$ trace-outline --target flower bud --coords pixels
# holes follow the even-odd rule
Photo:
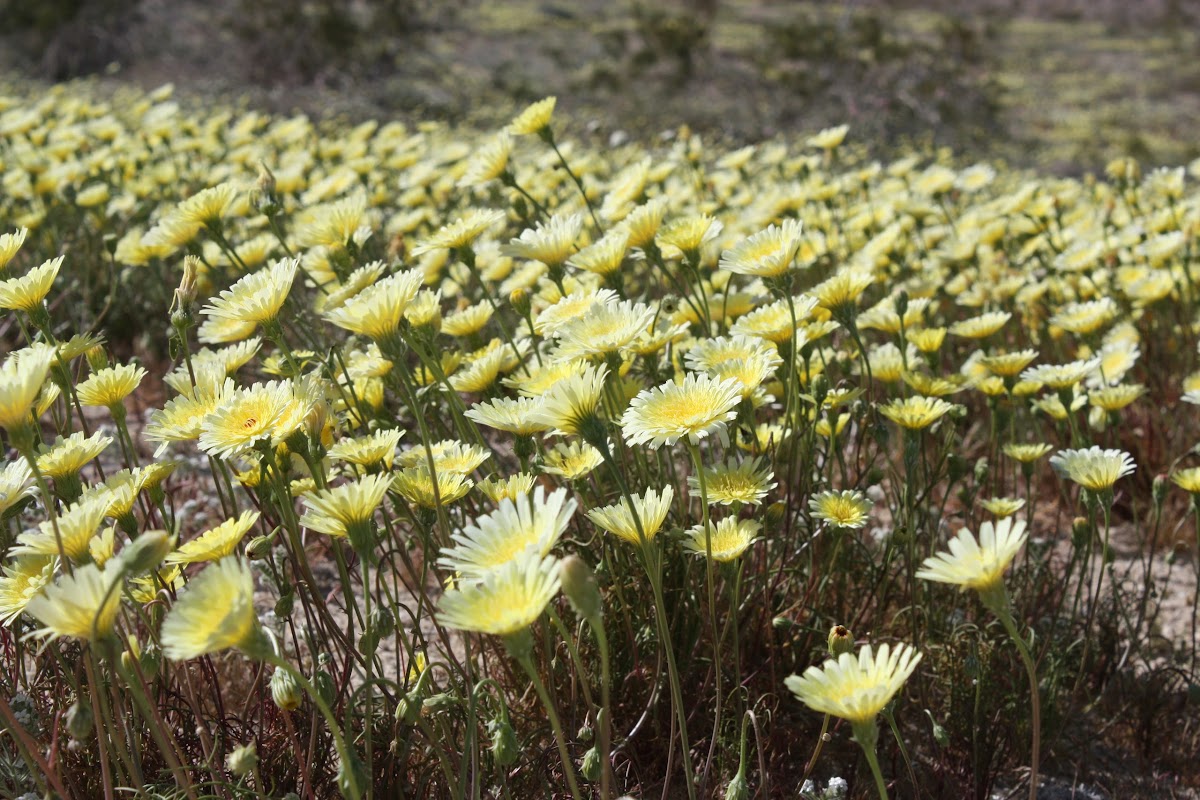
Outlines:
[[[1166,475],[1160,474],[1154,477],[1152,488],[1152,496],[1155,507],[1161,509],[1168,489],[1168,479]]]
[[[291,586],[286,586],[284,592],[277,600],[274,607],[274,613],[281,618],[286,618],[290,616],[294,608],[295,594]]]
[[[794,623],[786,617],[782,616],[777,616],[772,619],[772,627],[777,630],[783,630],[792,627]]]
[[[974,468],[974,479],[977,484],[982,484],[986,482],[989,471],[989,465],[986,457],[981,457],[976,462]]]
[[[725,795],[725,800],[747,800],[750,796],[749,786],[743,771],[739,771],[729,783]]]
[[[510,303],[521,317],[526,317],[530,314],[531,302],[528,291],[522,287],[511,291],[509,298]]]
[[[488,728],[492,743],[490,749],[498,765],[505,767],[515,763],[520,753],[519,745],[514,731],[506,714],[501,718],[495,719],[488,722]]]
[[[65,715],[66,727],[71,737],[78,741],[84,741],[91,737],[94,729],[94,718],[90,706],[77,700],[69,708]]]
[[[602,761],[598,749],[593,746],[586,752],[581,764],[580,770],[585,779],[594,783],[600,779],[602,768]]]
[[[831,628],[827,641],[827,647],[830,655],[836,658],[842,654],[851,652],[854,648],[854,637],[851,631],[847,628],[841,625],[836,625]]]
[[[270,680],[270,689],[273,703],[280,709],[286,711],[292,711],[300,707],[303,697],[303,690],[290,671],[276,668],[273,673]]]
[[[575,611],[591,624],[596,624],[602,615],[603,607],[601,595],[595,579],[587,563],[576,555],[569,555],[560,564],[559,571],[562,588]]]
[[[395,712],[395,717],[397,721],[409,725],[415,724],[418,720],[423,707],[423,700],[419,692],[414,690],[402,696],[398,702]]]
[[[1091,525],[1089,520],[1085,517],[1075,517],[1072,523],[1072,536],[1073,544],[1077,547],[1082,547],[1086,545],[1091,536]]]
[[[584,724],[577,732],[576,736],[577,740],[583,743],[587,743],[591,742],[594,736],[594,731],[592,727]]]
[[[226,766],[232,774],[238,777],[244,777],[252,773],[257,766],[258,760],[255,743],[250,743],[235,749],[226,756]]]
[[[249,559],[254,560],[260,560],[268,557],[274,542],[274,531],[270,534],[257,536],[250,540],[246,548],[246,553]]]
[[[136,576],[156,568],[175,547],[175,537],[167,534],[165,530],[152,530],[144,532],[121,550],[120,557],[122,573],[127,576]]]

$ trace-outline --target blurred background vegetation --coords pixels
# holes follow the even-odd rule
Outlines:
[[[857,139],[887,155],[914,143],[951,146],[967,158],[992,158],[1064,173],[1098,170],[1111,157],[1130,154],[1149,164],[1186,162],[1200,155],[1192,129],[1200,111],[1200,6],[1196,0],[866,0],[804,3],[775,0],[505,0],[38,0],[0,0],[6,22],[0,38],[0,70],[50,81],[88,77],[154,86],[171,80],[186,94],[234,96],[269,110],[417,119],[434,117],[483,126],[501,124],[522,103],[553,93],[579,130],[603,137],[648,137],[682,124],[734,144],[849,122]]]

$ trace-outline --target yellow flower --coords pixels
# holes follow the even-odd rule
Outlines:
[[[1027,349],[1021,351],[985,356],[978,361],[990,372],[995,376],[1009,378],[1015,377],[1038,357],[1038,350]]]
[[[868,272],[855,268],[845,268],[811,289],[811,294],[817,299],[819,306],[836,315],[841,314],[854,307],[862,293],[873,283],[873,276]]]
[[[161,626],[161,639],[164,655],[175,661],[187,660],[230,648],[238,648],[253,658],[261,658],[271,648],[259,625],[253,602],[254,582],[249,563],[244,558],[225,558],[209,566],[188,584],[166,616]]]
[[[715,504],[730,505],[737,503],[752,505],[760,504],[769,491],[777,485],[773,480],[773,473],[769,466],[759,470],[761,459],[756,457],[737,463],[730,462],[713,468],[704,467],[705,481],[708,501]],[[696,475],[690,475],[687,479],[690,489],[698,495],[700,483]]]
[[[575,244],[582,230],[583,218],[580,214],[555,215],[546,223],[540,223],[534,228],[523,231],[520,236],[501,248],[501,252],[506,255],[542,262],[550,267],[562,266],[575,252]]]
[[[617,272],[622,266],[629,243],[629,234],[622,230],[614,230],[607,233],[598,241],[581,249],[568,259],[567,264],[572,267],[599,275],[606,276]]]
[[[660,247],[665,246],[676,248],[684,254],[695,257],[703,247],[717,238],[723,228],[722,223],[706,213],[673,219],[659,230],[656,240]]]
[[[391,477],[385,473],[366,476],[330,489],[318,491],[304,497],[305,512],[299,523],[315,531],[337,537],[349,537],[356,551],[369,546],[372,540],[372,520],[391,483]]]
[[[132,365],[120,365],[116,367],[105,368],[93,374],[86,380],[76,386],[76,392],[81,405],[113,408],[121,404],[140,384],[146,373],[146,369]]]
[[[438,615],[442,623],[452,628],[504,636],[511,636],[523,632],[537,620],[560,589],[558,562],[552,557],[542,558],[531,552],[528,556],[511,561],[488,576],[484,581],[467,583],[446,593],[440,601]]]
[[[102,639],[112,634],[120,607],[121,591],[117,583],[121,581],[121,571],[115,563],[102,569],[93,563],[76,568],[72,574],[63,576],[55,583],[46,585],[40,593],[28,601],[24,611],[44,625],[34,633],[39,636],[55,638],[66,636],[92,641]]]
[[[796,219],[786,219],[779,226],[771,225],[722,253],[719,264],[721,268],[733,273],[768,278],[776,277],[785,273],[792,267],[801,244],[801,222]]]
[[[584,314],[569,322],[557,331],[558,345],[555,357],[566,359],[588,357],[597,358],[618,352],[650,328],[656,315],[654,309],[644,304],[627,300],[609,304],[593,304]]]
[[[1031,463],[1043,457],[1053,449],[1053,445],[1042,443],[1021,444],[1017,443],[1010,443],[1003,446],[1003,452],[1009,457],[1021,463]]]
[[[299,259],[290,258],[277,261],[268,267],[243,277],[228,289],[221,292],[220,297],[201,309],[201,313],[218,320],[250,326],[251,333],[254,325],[272,322],[277,316],[288,296],[299,265]]]
[[[634,545],[641,545],[643,534],[647,543],[655,537],[663,525],[674,497],[674,492],[671,486],[667,484],[659,493],[649,488],[642,497],[632,496],[636,517],[631,513],[628,501],[622,500],[618,504],[593,509],[587,512],[588,518],[598,527]],[[638,527],[639,520],[641,525],[641,536]]]
[[[506,171],[513,144],[512,137],[507,131],[502,131],[472,153],[458,185],[465,187],[479,186],[501,177]]]
[[[631,444],[648,444],[653,448],[670,445],[684,437],[692,445],[713,434],[726,438],[726,424],[737,417],[735,408],[741,400],[741,382],[735,379],[721,380],[705,375],[690,372],[681,384],[668,383],[654,389],[642,391],[632,400],[621,421],[625,439]]]
[[[105,435],[102,431],[98,431],[86,439],[82,432],[77,432],[64,439],[58,438],[51,447],[43,448],[37,459],[39,470],[47,477],[57,479],[72,476],[100,454],[113,442],[113,438]]]
[[[1175,471],[1171,476],[1171,480],[1177,485],[1185,491],[1193,495],[1200,495],[1200,467],[1194,467]]]
[[[583,428],[599,420],[598,409],[608,371],[605,365],[589,365],[581,368],[576,367],[574,373],[560,380],[544,395],[542,406],[531,414],[530,419],[551,428],[556,435],[570,435],[583,433]]]
[[[824,521],[832,527],[847,529],[860,529],[868,523],[871,504],[865,495],[855,490],[843,490],[841,491],[824,491],[812,497],[808,503],[814,517]]]
[[[466,412],[465,416],[479,424],[519,436],[530,436],[549,429],[549,425],[536,419],[535,414],[542,406],[542,398],[497,398],[488,402],[479,403]]]
[[[887,706],[916,668],[922,656],[907,645],[901,645],[893,650],[885,643],[877,652],[868,644],[855,656],[850,653],[843,653],[835,660],[830,658],[821,668],[809,667],[802,676],[793,675],[785,680],[785,684],[795,696],[815,711],[848,720],[855,726],[872,724],[876,716]]]
[[[30,312],[39,307],[50,290],[64,260],[63,255],[45,262],[22,276],[0,281],[0,309],[9,309]]]
[[[506,499],[516,501],[519,497],[530,494],[534,487],[535,476],[530,473],[522,472],[507,477],[499,478],[489,478],[479,482],[476,488],[494,503],[499,503]]]
[[[709,523],[709,533],[706,537],[704,525],[696,525],[687,531],[683,544],[685,550],[700,555],[708,555],[710,551],[712,559],[719,562],[727,562],[739,558],[756,539],[761,527],[760,523],[752,520],[740,520],[734,517],[728,517],[715,524]]]
[[[1025,500],[1022,498],[996,497],[995,498],[981,499],[977,502],[986,510],[999,518],[1003,518],[1011,516],[1025,506]]]
[[[416,257],[438,249],[459,249],[470,247],[479,236],[506,218],[503,212],[491,209],[469,209],[466,214],[451,224],[444,226],[423,243],[413,248],[412,255]]]
[[[272,439],[276,434],[278,426],[292,409],[293,393],[291,382],[284,381],[256,385],[250,388],[237,390],[203,418],[198,443],[200,449],[213,456],[226,458],[245,453],[261,441]]]
[[[452,337],[466,337],[476,333],[482,329],[492,317],[494,310],[492,306],[485,301],[483,301],[446,316],[443,321],[442,332]]]
[[[165,561],[169,564],[182,564],[214,561],[233,554],[237,546],[261,516],[257,511],[247,510],[235,519],[230,519],[213,528],[206,531],[194,539],[182,545],[174,552],[166,556]]]
[[[467,494],[473,485],[472,481],[459,472],[437,471],[437,489],[435,498],[434,484],[427,466],[418,466],[400,470],[393,477],[392,488],[409,502],[425,509],[435,509],[440,505],[449,505]]]
[[[389,470],[393,464],[398,443],[405,431],[398,429],[378,431],[356,439],[344,439],[329,449],[327,454],[330,459],[343,461],[362,467],[371,467],[377,465]]]
[[[1100,366],[1100,358],[1084,360],[1078,360],[1062,365],[1041,365],[1025,369],[1021,374],[1022,380],[1040,383],[1055,390],[1072,388],[1081,382]]]
[[[37,531],[26,531],[18,535],[15,546],[11,552],[15,555],[58,555],[63,552],[72,562],[84,562],[89,556],[89,542],[98,529],[108,510],[110,504],[104,497],[86,496],[81,501],[60,512],[57,518],[58,537],[51,521],[40,522]],[[59,545],[61,539],[61,552]]]
[[[526,135],[539,134],[549,127],[556,104],[556,96],[550,96],[530,105],[511,121],[507,130],[514,135]]]
[[[921,396],[915,396],[903,399],[894,399],[889,403],[879,407],[879,412],[897,424],[907,429],[918,430],[928,427],[948,413],[955,406],[940,399]]]
[[[297,243],[302,247],[325,247],[332,251],[343,250],[352,240],[359,241],[371,232],[363,221],[366,211],[366,198],[360,194],[331,203],[311,208],[299,217],[296,224],[296,232]]]
[[[1050,464],[1060,476],[1069,479],[1087,489],[1096,492],[1102,492],[1110,490],[1117,480],[1135,471],[1136,467],[1130,454],[1116,449],[1103,449],[1097,446],[1085,449],[1062,450],[1050,458]]]
[[[543,474],[557,476],[570,480],[576,480],[585,476],[591,472],[603,462],[603,456],[597,449],[586,443],[578,441],[559,443],[544,453],[539,469]]]
[[[0,235],[0,271],[4,271],[20,249],[24,242],[28,233],[27,228],[19,228],[14,232]]]
[[[949,331],[952,335],[973,339],[983,339],[999,331],[1011,318],[1012,314],[1008,312],[990,312],[975,317],[957,322],[950,326]]]
[[[834,150],[842,144],[847,134],[849,129],[848,125],[843,124],[838,126],[824,129],[806,140],[806,145],[830,151]]]
[[[956,537],[948,541],[949,552],[941,552],[925,560],[915,576],[927,580],[958,585],[963,589],[973,589],[979,592],[990,609],[1003,595],[1003,575],[1026,540],[1025,522],[1007,517],[994,524],[988,520],[981,524],[978,541],[968,529],[960,529]]]
[[[377,343],[387,339],[396,332],[405,314],[406,309],[416,297],[424,276],[417,270],[410,270],[392,275],[369,287],[337,308],[326,312],[325,318],[340,328],[371,338]]]
[[[628,246],[632,248],[644,248],[654,241],[660,229],[667,210],[667,198],[661,195],[652,199],[635,209],[625,218],[620,229],[628,234]]]
[[[59,561],[54,555],[20,555],[6,566],[0,580],[0,625],[9,625],[25,610],[28,603],[42,591],[52,581]]]
[[[513,500],[502,500],[496,511],[479,517],[473,523],[451,537],[454,546],[442,549],[438,562],[439,566],[469,579],[479,578],[484,579],[491,573],[509,563],[530,554],[540,559],[548,554],[561,537],[577,508],[577,503],[568,497],[566,489],[558,489],[547,496],[544,487],[538,486],[532,496],[522,495]]]

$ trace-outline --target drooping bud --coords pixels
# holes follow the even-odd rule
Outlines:
[[[597,583],[591,570],[585,561],[576,555],[569,555],[560,564],[559,571],[562,588],[575,611],[592,625],[598,623],[603,611],[602,599]]]
[[[600,779],[602,767],[602,761],[598,749],[593,746],[586,752],[581,764],[581,773],[586,780],[594,783]]]
[[[94,729],[94,718],[90,706],[77,699],[69,708],[65,715],[65,720],[67,729],[72,738],[78,741],[85,741],[91,737]]]
[[[491,751],[498,765],[505,767],[515,763],[520,753],[519,744],[507,714],[503,714],[501,717],[488,722],[488,728],[491,739]]]
[[[252,742],[246,745],[236,748],[226,756],[226,766],[232,774],[238,777],[243,777],[252,774],[258,763],[258,758],[255,744]]]

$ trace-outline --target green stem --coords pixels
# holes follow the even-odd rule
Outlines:
[[[1029,800],[1037,800],[1041,734],[1040,696],[1035,663],[1027,644],[1019,633],[1009,610],[1005,607],[996,611],[998,617],[1016,646],[1026,669],[1030,685],[1032,709],[1032,745]]]
[[[721,645],[715,600],[715,579],[712,552],[712,527],[710,521],[705,473],[698,444],[688,441],[688,447],[698,480],[701,498],[702,524],[705,535],[706,592],[709,609],[714,652],[715,700],[714,727],[704,774],[701,783],[701,794],[706,795],[707,777],[713,761],[720,732],[723,705]]]
[[[350,800],[357,800],[361,797],[353,767],[353,758],[343,736],[335,715],[322,698],[314,685],[302,674],[289,663],[278,655],[271,654],[265,660],[273,666],[290,674],[304,689],[325,719],[334,740],[335,748],[342,763],[342,768]]]
[[[559,717],[545,686],[541,680],[529,656],[526,655],[518,659],[533,683],[536,692],[546,710],[556,741],[565,774],[574,800],[582,800],[574,770]]]

